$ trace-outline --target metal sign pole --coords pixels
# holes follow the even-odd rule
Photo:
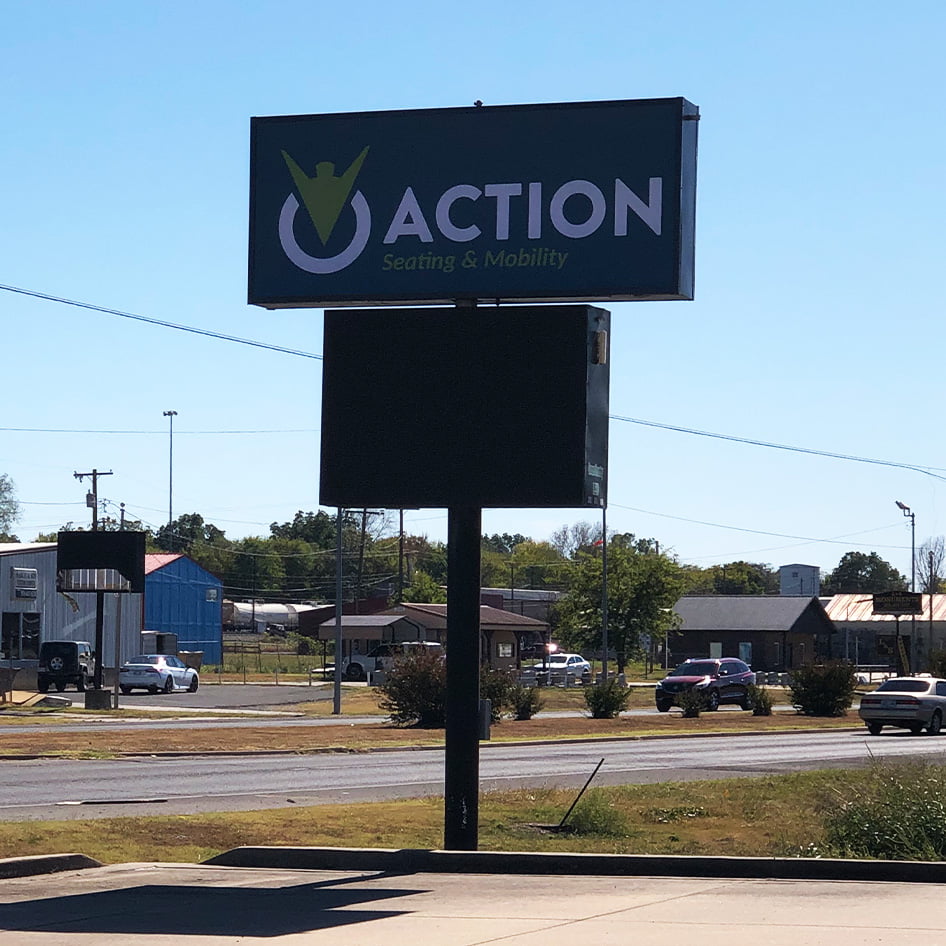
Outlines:
[[[336,528],[335,624],[335,637],[334,642],[335,650],[333,680],[333,715],[340,715],[342,710],[341,703],[342,661],[343,634],[342,621],[343,604],[342,597],[343,592],[342,573],[343,561],[342,550],[343,528],[343,509],[337,507]]]
[[[445,795],[444,848],[448,850],[478,850],[480,616],[480,569],[481,509],[472,507],[449,507],[448,512],[448,583],[446,668]]]

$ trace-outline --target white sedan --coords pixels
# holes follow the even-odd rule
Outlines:
[[[919,735],[924,728],[930,736],[938,734],[946,717],[946,680],[928,676],[891,678],[885,681],[873,692],[862,696],[858,712],[872,735],[879,735],[884,725],[908,729],[915,735]]]
[[[550,673],[553,679],[564,676],[570,676],[582,682],[590,680],[591,674],[591,664],[579,654],[569,653],[554,653],[548,657],[547,662],[534,664],[532,669],[539,673]]]
[[[119,686],[122,694],[129,694],[135,689],[145,689],[152,693],[171,693],[177,690],[197,691],[199,684],[199,676],[196,670],[187,666],[181,659],[173,655],[150,654],[135,656],[121,665],[119,676]]]

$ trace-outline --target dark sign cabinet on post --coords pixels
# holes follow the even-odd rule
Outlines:
[[[104,593],[145,593],[145,533],[136,531],[120,532],[94,531],[60,531],[57,537],[57,591],[69,593],[96,593],[95,646],[96,657],[93,690],[85,694],[86,707],[100,709],[111,708],[111,698],[102,689],[102,670],[104,603]],[[119,670],[116,659],[116,675]]]
[[[480,630],[479,621],[481,510],[492,507],[606,507],[610,312],[583,303],[692,298],[698,108],[683,98],[657,99],[263,117],[251,122],[250,219],[248,302],[268,308],[447,305],[452,308],[336,309],[325,312],[320,485],[320,503],[339,507],[448,508],[448,608],[444,847],[471,850],[477,848]]]
[[[597,307],[577,306],[346,310],[325,312],[321,437],[320,502],[341,507],[421,508],[460,505],[482,507],[601,507],[605,501],[607,471],[610,313]]]

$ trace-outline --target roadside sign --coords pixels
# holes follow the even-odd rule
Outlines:
[[[251,119],[249,270],[248,302],[269,308],[356,305],[450,304],[458,300],[541,302],[692,298],[696,160],[698,108],[683,98],[262,117]]]
[[[919,614],[923,611],[921,594],[910,592],[886,592],[874,594],[872,613],[877,614],[903,615],[908,614]]]

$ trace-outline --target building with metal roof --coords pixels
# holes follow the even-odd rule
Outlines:
[[[898,672],[906,669],[916,673],[930,670],[930,655],[936,651],[946,650],[946,594],[918,595],[922,610],[914,615],[873,614],[874,595],[867,593],[846,593],[823,599],[826,610],[840,633],[840,654],[861,666],[867,666]],[[899,667],[898,658],[901,641],[907,658],[908,668]]]
[[[118,660],[153,649],[157,635],[176,635],[175,650],[203,652],[204,662],[217,663],[221,660],[222,628],[220,615],[222,582],[185,555],[157,553],[145,555],[145,594],[103,594],[104,630],[101,666],[114,670],[117,644]],[[95,641],[96,594],[92,593],[61,593],[56,586],[56,543],[0,543],[0,615],[2,619],[1,658],[22,671],[19,681],[30,687],[38,658],[39,644],[46,640]]]
[[[739,657],[758,671],[783,672],[819,657],[837,656],[834,640],[837,631],[818,597],[784,596],[686,596],[679,599],[673,609],[679,619],[678,629],[670,634],[668,664],[676,664],[689,657]]]

